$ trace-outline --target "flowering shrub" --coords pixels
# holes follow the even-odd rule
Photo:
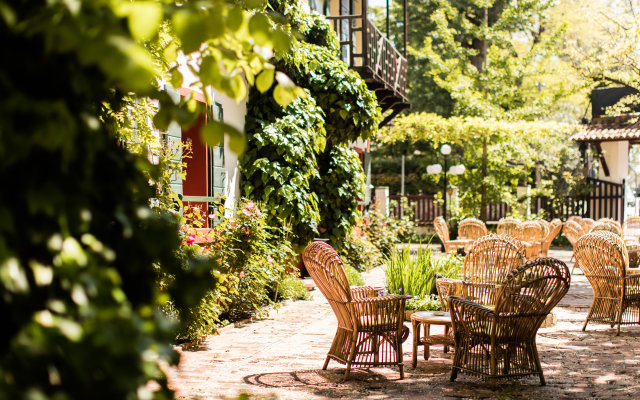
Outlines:
[[[402,219],[398,220],[390,216],[385,216],[374,206],[369,212],[367,217],[363,219],[360,229],[368,236],[370,242],[378,248],[383,255],[390,256],[396,244],[400,243],[405,237],[409,237],[412,233],[413,223],[410,216],[406,214]],[[390,205],[391,209],[396,208],[392,201]]]
[[[369,241],[367,235],[356,229],[353,233],[345,238],[340,253],[345,263],[358,271],[362,271],[376,267],[382,264],[383,256],[376,246],[375,246]]]
[[[271,302],[278,282],[291,272],[296,255],[290,245],[288,227],[277,229],[268,226],[265,221],[265,216],[256,203],[248,200],[239,204],[233,216],[229,218],[224,216],[221,209],[215,217],[219,222],[215,227],[207,231],[188,227],[183,232],[183,245],[193,247],[201,254],[213,257],[220,264],[218,286],[205,297],[197,308],[180,313],[181,319],[186,322],[180,332],[179,339],[191,341],[214,332],[216,326],[226,319],[236,320],[254,315]],[[187,209],[185,213],[192,213],[198,215],[197,211]]]

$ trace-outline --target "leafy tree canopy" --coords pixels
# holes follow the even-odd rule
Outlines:
[[[449,157],[449,165],[462,164],[467,168],[463,175],[449,177],[449,183],[459,186],[463,216],[476,216],[480,214],[480,188],[483,182],[487,188],[488,202],[509,202],[515,205],[518,200],[511,193],[515,192],[516,187],[531,184],[536,187],[538,194],[560,197],[569,193],[576,184],[580,169],[579,154],[569,137],[578,129],[575,125],[554,122],[493,120],[477,117],[455,117],[445,118],[434,114],[419,113],[398,117],[392,127],[381,130],[377,139],[384,145],[396,144],[424,150],[416,158],[424,158],[434,162],[442,163],[439,147],[443,144],[450,144],[454,150]],[[482,142],[487,139],[487,174],[483,180],[481,167]],[[440,181],[441,175],[429,177],[424,169],[418,172],[422,179]]]

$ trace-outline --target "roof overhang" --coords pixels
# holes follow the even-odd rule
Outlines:
[[[579,142],[596,142],[619,141],[628,141],[632,143],[640,143],[640,116],[636,115],[626,115],[624,116],[607,116],[594,118],[585,130],[580,131],[572,136],[572,140]]]

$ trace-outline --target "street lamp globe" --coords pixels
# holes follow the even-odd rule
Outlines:
[[[443,155],[448,156],[451,152],[451,146],[447,144],[443,144],[440,150]]]
[[[431,175],[433,175],[438,174],[442,172],[442,166],[439,164],[435,164],[427,166],[427,173]]]

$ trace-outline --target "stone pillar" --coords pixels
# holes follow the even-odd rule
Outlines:
[[[375,203],[376,207],[381,214],[385,216],[389,216],[389,186],[379,186],[375,188]]]

